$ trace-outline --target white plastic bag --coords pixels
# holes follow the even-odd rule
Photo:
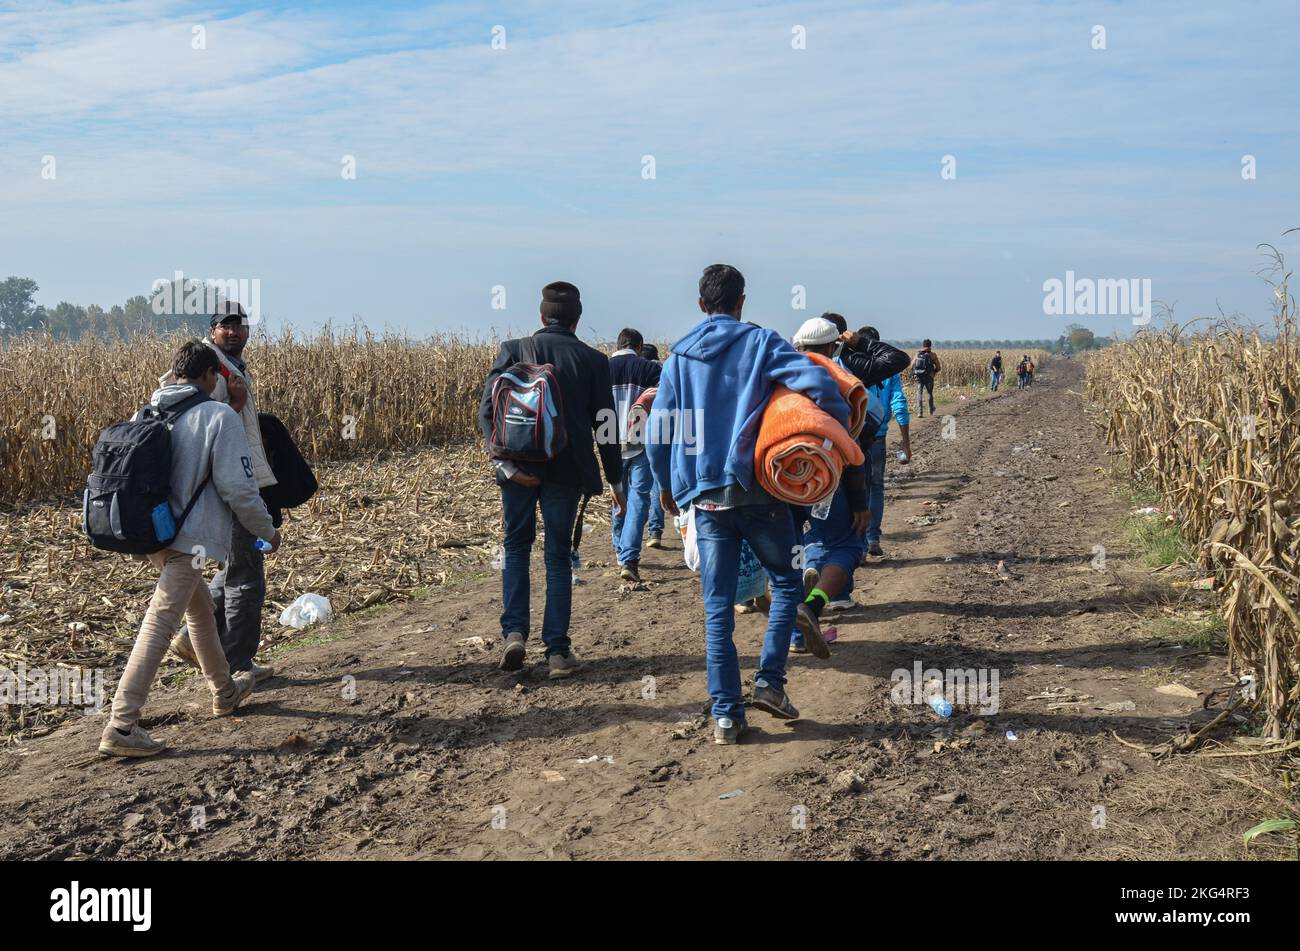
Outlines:
[[[700,560],[693,505],[682,514],[673,518],[683,538],[683,552],[686,565],[692,572],[698,572]]]
[[[326,623],[332,618],[332,607],[328,598],[316,594],[308,593],[302,595],[284,610],[280,617],[280,625],[297,629],[301,629],[315,623]]]

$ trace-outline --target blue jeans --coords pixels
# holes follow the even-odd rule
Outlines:
[[[997,391],[1002,375],[1000,371],[991,371],[991,378],[990,387],[992,391]]]
[[[843,591],[836,595],[836,599],[847,597],[853,590],[853,575],[860,564],[865,547],[864,537],[854,531],[847,492],[842,486],[834,495],[831,508],[825,521],[808,516],[809,529],[803,536],[806,565],[819,571],[830,565],[839,566],[848,576],[848,581]]]
[[[521,633],[527,638],[530,632],[530,558],[536,531],[536,509],[540,505],[545,530],[544,559],[546,575],[546,597],[542,631],[547,656],[568,654],[570,649],[569,629],[572,597],[572,571],[570,559],[573,532],[580,494],[578,488],[543,481],[539,486],[530,488],[512,482],[501,486],[503,506],[504,534],[502,634]]]
[[[650,513],[650,496],[653,480],[647,455],[644,451],[639,455],[623,461],[624,477],[622,487],[625,493],[627,505],[624,512],[611,515],[612,540],[619,564],[637,563],[640,559],[643,531]]]
[[[662,489],[658,481],[654,476],[652,470],[652,491],[649,509],[648,529],[650,535],[662,535],[665,527],[665,513],[659,500],[662,493]]]
[[[740,724],[745,721],[738,656],[733,638],[735,623],[734,602],[737,591],[741,540],[747,541],[769,575],[772,601],[756,679],[779,691],[784,689],[786,665],[797,607],[803,598],[801,569],[795,565],[797,539],[789,505],[778,504],[750,505],[719,511],[696,510],[694,515],[700,556],[700,574],[705,607],[706,664],[708,689],[713,702],[712,713],[715,718],[728,717]]]
[[[867,544],[878,544],[881,538],[884,507],[885,503],[884,490],[886,459],[886,438],[882,436],[875,439],[868,449],[867,485],[869,497],[868,507],[870,514],[870,522],[865,536]]]

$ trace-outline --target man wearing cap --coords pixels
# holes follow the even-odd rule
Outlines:
[[[251,671],[259,682],[273,675],[273,667],[254,663],[261,637],[261,616],[265,599],[264,555],[256,546],[258,540],[237,521],[233,525],[228,558],[210,584],[218,632],[231,672]],[[277,484],[264,450],[251,379],[243,354],[251,333],[247,314],[239,302],[223,302],[210,320],[210,334],[204,343],[216,352],[221,367],[211,399],[228,404],[240,417],[250,451],[250,473],[260,489]],[[171,644],[172,653],[194,668],[199,666],[186,627]],[[163,386],[172,382],[170,373],[161,378]],[[280,520],[277,511],[275,521],[278,529]]]
[[[493,438],[493,383],[515,363],[552,364],[558,385],[567,444],[546,462],[492,460],[502,496],[504,533],[502,638],[505,645],[499,667],[510,672],[522,669],[530,627],[530,558],[536,531],[536,511],[540,508],[545,530],[544,551],[546,598],[541,631],[551,680],[570,677],[578,666],[569,635],[572,595],[571,553],[574,526],[581,496],[601,495],[602,485],[593,447],[598,451],[613,497],[613,511],[622,513],[626,503],[620,487],[623,471],[608,357],[578,339],[575,332],[582,310],[579,288],[567,282],[555,282],[543,288],[540,309],[541,328],[527,338],[503,341],[497,358],[485,381],[480,408],[480,425],[485,441]]]

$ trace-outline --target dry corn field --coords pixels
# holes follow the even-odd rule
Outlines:
[[[481,384],[496,352],[496,345],[443,338],[415,341],[400,336],[340,335],[325,331],[306,339],[287,334],[268,344],[254,339],[250,344],[258,405],[286,422],[306,456],[314,462],[372,456],[377,452],[462,441],[474,435]],[[128,417],[145,402],[168,366],[178,340],[148,337],[128,345],[95,341],[64,343],[35,338],[5,345],[0,351],[0,383],[6,394],[0,406],[0,502],[53,498],[81,492],[94,443],[103,427]]]
[[[1222,592],[1232,666],[1243,674],[1254,674],[1258,687],[1257,704],[1266,716],[1265,732],[1275,737],[1294,732],[1300,697],[1300,532],[1300,426],[1295,388],[1300,378],[1300,353],[1293,305],[1283,290],[1275,340],[1236,327],[1220,326],[1191,335],[1176,328],[1163,333],[1141,333],[1134,342],[1109,347],[1088,359],[1088,384],[1091,397],[1104,408],[1107,440],[1126,455],[1132,479],[1157,489],[1188,540],[1196,545],[1201,567],[1214,572]]]

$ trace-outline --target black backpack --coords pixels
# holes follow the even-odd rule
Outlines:
[[[92,468],[83,497],[83,532],[97,549],[144,556],[162,550],[178,535],[186,519],[210,479],[211,471],[202,481],[178,518],[174,516],[168,500],[171,493],[171,428],[183,413],[210,398],[201,390],[163,411],[152,405],[143,406],[132,420],[112,425],[102,431],[92,453]]]
[[[275,485],[262,487],[261,494],[269,508],[281,509],[299,506],[308,501],[317,491],[318,483],[310,466],[305,460],[284,423],[277,417],[268,413],[258,413],[258,422],[268,463],[277,481]]]
[[[932,366],[929,351],[919,351],[913,362],[912,369],[915,376],[925,376],[930,375]]]

